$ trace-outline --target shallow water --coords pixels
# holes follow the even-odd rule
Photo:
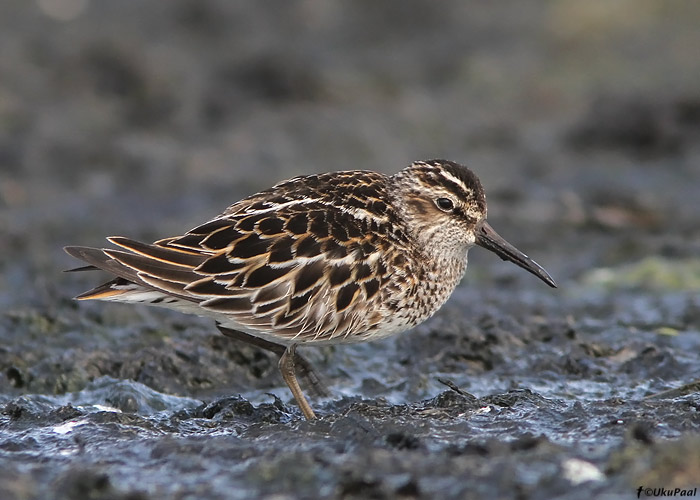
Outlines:
[[[42,476],[43,482],[26,493],[35,498],[52,491],[134,492],[147,496],[243,498],[270,494],[292,487],[296,496],[359,494],[426,496],[436,490],[453,497],[469,494],[474,484],[499,495],[528,485],[580,499],[603,488],[625,494],[638,473],[625,470],[609,473],[615,462],[631,451],[643,458],[646,448],[669,446],[700,431],[699,400],[697,392],[668,399],[644,399],[649,395],[700,378],[700,353],[696,331],[667,336],[654,333],[653,326],[620,327],[615,317],[585,324],[556,316],[554,306],[576,316],[588,307],[582,299],[541,301],[536,316],[529,315],[530,303],[508,314],[480,313],[479,328],[469,327],[471,310],[509,310],[503,303],[513,299],[508,291],[477,301],[478,292],[466,287],[458,292],[447,309],[413,333],[379,343],[322,350],[306,350],[326,377],[334,397],[313,402],[320,420],[306,423],[278,379],[273,387],[243,391],[230,397],[197,399],[160,392],[138,382],[104,376],[87,383],[82,390],[60,395],[3,395],[0,453],[17,473]],[[617,307],[641,302],[670,304],[638,292],[607,300],[605,305]],[[570,464],[572,458],[585,461],[583,472]],[[597,479],[576,479],[585,472]],[[693,297],[676,297],[687,305]],[[497,470],[508,471],[507,482]]]

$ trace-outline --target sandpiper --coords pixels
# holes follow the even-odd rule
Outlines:
[[[68,246],[66,252],[90,265],[79,270],[102,269],[116,278],[76,297],[81,300],[91,299],[161,306],[214,319],[222,333],[278,353],[280,371],[307,420],[316,418],[297,381],[296,371],[319,391],[322,386],[309,363],[295,351],[297,346],[363,342],[378,339],[410,329],[430,317],[446,302],[466,271],[468,250],[476,244],[525,269],[553,287],[557,284],[541,266],[503,239],[486,223],[487,209],[484,191],[478,177],[468,168],[447,160],[418,161],[391,176],[369,171],[346,171],[295,177],[233,204],[217,217],[183,234],[147,244],[123,237],[107,238],[120,249]]]

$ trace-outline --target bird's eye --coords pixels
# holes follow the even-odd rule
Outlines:
[[[439,209],[443,211],[448,212],[452,211],[454,207],[453,201],[447,198],[438,198],[435,202]]]

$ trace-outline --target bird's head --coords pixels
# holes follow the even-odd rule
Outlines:
[[[504,260],[512,262],[536,276],[552,287],[556,287],[556,283],[543,268],[496,233],[486,221],[487,215],[486,197],[481,183],[476,175],[466,167],[447,160],[428,160],[415,162],[391,177],[395,206],[407,223],[411,235],[426,252],[439,258],[456,259],[466,259],[466,253],[472,246],[477,245],[492,251]]]

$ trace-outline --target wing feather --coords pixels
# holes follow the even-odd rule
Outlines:
[[[127,250],[168,264],[172,264],[184,267],[195,267],[200,264],[206,257],[201,251],[197,252],[180,248],[166,247],[155,244],[148,244],[124,237],[108,237],[107,240]]]
[[[169,264],[161,260],[148,256],[117,250],[106,249],[102,251],[110,257],[121,264],[138,272],[136,273],[149,275],[166,281],[183,284],[187,284],[193,281],[196,276],[192,268],[184,268],[179,265]]]
[[[280,339],[323,340],[363,334],[385,319],[387,313],[380,299],[382,286],[393,271],[386,241],[393,238],[393,251],[402,248],[401,234],[391,232],[393,212],[385,209],[379,214],[368,210],[367,203],[382,203],[386,195],[380,174],[353,172],[333,177],[313,176],[291,180],[232,205],[222,215],[179,236],[162,239],[150,244],[121,237],[108,238],[121,249],[98,249],[83,247],[66,247],[69,254],[95,267],[112,273],[119,278],[97,288],[89,298],[100,298],[117,294],[128,283],[196,304],[201,314],[210,314],[231,327]]]

